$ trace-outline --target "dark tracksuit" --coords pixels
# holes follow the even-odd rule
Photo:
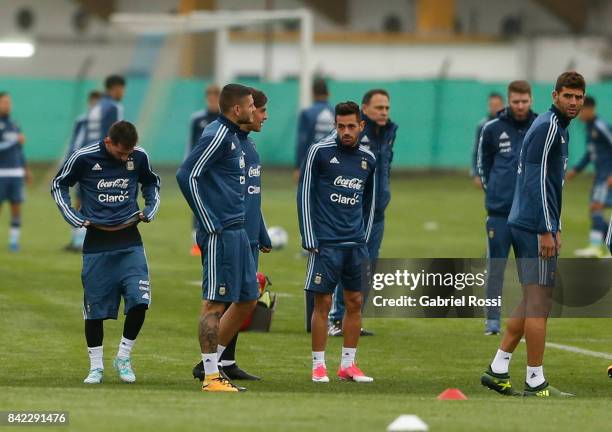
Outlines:
[[[477,124],[475,137],[472,148],[471,162],[470,169],[470,173],[471,177],[479,176],[478,169],[478,150],[480,139],[484,125],[488,122],[495,119],[497,117],[489,115],[489,116],[482,118]]]
[[[370,260],[367,247],[372,231],[376,207],[376,160],[374,154],[362,145],[348,150],[340,144],[337,138],[332,136],[311,147],[303,164],[298,191],[298,213],[304,249],[319,248],[319,254],[311,253],[309,258],[305,290],[309,293],[332,293],[339,283],[344,289],[355,290],[361,289],[361,265],[364,260]],[[307,300],[306,321],[306,329],[310,330],[310,320],[312,309]],[[338,272],[343,269],[347,271],[341,276]],[[312,294],[306,298],[314,301]]]
[[[385,126],[381,127],[362,113],[362,117],[365,123],[364,130],[360,136],[360,144],[371,151],[377,160],[376,173],[376,206],[372,230],[367,246],[370,260],[374,264],[378,257],[384,233],[384,213],[390,201],[390,175],[393,156],[393,146],[396,138],[398,125],[389,120]],[[339,286],[335,293],[333,306],[329,318],[331,322],[342,320],[344,313],[343,287]],[[365,293],[366,298],[369,293]]]
[[[203,298],[210,301],[228,303],[256,300],[258,296],[256,271],[245,226],[245,186],[246,182],[245,161],[241,145],[236,136],[240,128],[222,115],[206,127],[196,146],[178,170],[176,176],[180,189],[198,221],[197,241],[202,253],[203,275]]]
[[[97,104],[92,107],[87,114],[86,134],[85,145],[102,140],[107,136],[111,126],[118,121],[123,120],[124,116],[124,110],[123,106],[120,102],[113,99],[108,95],[104,95]]]
[[[214,112],[204,109],[205,110],[200,110],[193,113],[190,118],[190,130],[189,139],[186,147],[185,158],[186,159],[196,146],[205,128],[219,117],[219,112]],[[197,229],[197,218],[193,217],[193,230]]]
[[[142,304],[148,307],[151,301],[151,294],[146,257],[137,224],[140,220],[138,214],[142,213],[147,223],[153,219],[160,205],[160,179],[152,170],[148,156],[142,148],[136,147],[126,162],[116,159],[107,151],[104,142],[100,141],[86,146],[74,152],[64,163],[52,182],[51,193],[62,215],[69,224],[75,227],[82,227],[86,220],[90,222],[83,247],[83,264],[82,279],[84,290],[83,314],[85,319],[116,319],[121,296],[125,297],[125,314],[134,306]],[[68,189],[78,182],[81,190],[81,209],[73,209]],[[95,225],[110,227],[132,223],[129,227],[114,231],[99,230]],[[140,211],[138,203],[138,186],[139,182],[146,206]]]
[[[295,169],[301,168],[303,161],[310,146],[320,141],[329,135],[334,129],[334,113],[333,109],[328,102],[320,101],[315,101],[312,106],[301,111],[298,122],[298,130],[296,146],[296,156]]]
[[[525,134],[537,116],[532,112],[525,121],[517,121],[513,117],[509,107],[498,113],[497,117],[484,125],[479,142],[477,161],[478,171],[481,178],[485,193],[485,207],[487,211],[486,230],[488,246],[487,251],[488,264],[487,281],[487,298],[494,299],[502,295],[504,271],[512,240],[507,220],[512,204],[516,182],[518,162]],[[500,320],[500,307],[491,307],[486,310],[488,320]]]
[[[562,194],[565,172],[567,167],[569,135],[567,131],[570,121],[553,105],[550,109],[536,118],[525,137],[520,155],[515,192],[508,222],[511,228],[513,248],[518,259],[519,277],[523,285],[536,284],[553,287],[556,268],[556,257],[545,259],[539,258],[539,241],[538,234],[551,233],[554,238],[561,229]]]
[[[26,162],[23,147],[19,142],[18,137],[20,133],[20,127],[8,116],[2,116],[0,119],[0,206],[5,199],[12,203],[21,203],[24,199],[24,180],[26,173]],[[20,221],[11,220],[11,226],[16,227],[20,227]]]
[[[259,155],[256,150],[255,144],[249,136],[247,132],[240,131],[237,135],[244,153],[246,178],[245,193],[245,227],[252,251],[256,268],[258,264],[259,247],[271,248],[271,241],[268,235],[261,207],[261,172],[262,168]]]
[[[574,169],[577,173],[583,171],[589,163],[593,162],[595,170],[592,188],[591,189],[591,202],[603,204],[608,207],[612,207],[612,194],[609,189],[607,181],[608,177],[612,175],[612,127],[600,118],[596,118],[591,122],[587,122],[586,127],[587,149],[584,155]],[[601,211],[593,211],[591,214],[591,229],[600,233],[601,238],[605,238],[607,233],[608,227]]]

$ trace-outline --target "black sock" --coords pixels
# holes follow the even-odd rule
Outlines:
[[[85,334],[88,347],[97,347],[102,346],[104,333],[103,328],[103,319],[91,320],[87,319],[85,322]]]
[[[131,340],[135,340],[139,333],[141,329],[144,322],[147,306],[143,304],[141,304],[131,308],[128,312],[125,320],[124,325],[123,336],[127,339]]]
[[[235,353],[238,336],[238,332],[234,337],[229,343],[226,347],[223,353],[220,358],[221,361],[235,361]]]

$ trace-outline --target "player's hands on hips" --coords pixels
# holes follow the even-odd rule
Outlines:
[[[271,252],[272,248],[273,247],[260,246],[259,250],[263,253],[267,253]]]
[[[146,223],[150,222],[150,220],[146,218],[144,214],[141,212],[139,213],[138,214],[139,220]]]
[[[538,234],[540,247],[540,251],[539,252],[541,257],[545,258],[549,258],[555,256],[556,252],[556,246],[554,238],[552,232],[548,232],[543,234]]]
[[[89,227],[91,224],[92,223],[88,220],[86,220],[83,224],[82,226],[85,227]]]
[[[306,248],[307,251],[311,253],[318,254],[319,252],[318,248]]]
[[[565,176],[565,179],[569,181],[573,179],[577,175],[577,171],[574,169],[568,170]]]

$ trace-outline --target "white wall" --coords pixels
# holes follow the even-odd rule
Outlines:
[[[340,79],[382,79],[420,78],[437,76],[445,59],[450,61],[449,76],[490,80],[504,80],[521,77],[548,81],[574,61],[575,66],[591,81],[606,67],[603,53],[607,45],[603,38],[546,37],[542,36],[501,44],[427,44],[391,45],[319,44],[314,51],[314,68],[325,75]],[[31,59],[1,59],[0,75],[74,78],[87,56],[93,59],[90,76],[98,78],[113,72],[123,72],[130,69],[134,61],[135,38],[117,32],[94,17],[87,34],[79,35],[71,28],[71,18],[79,4],[72,0],[1,0],[0,39],[20,34],[14,24],[14,14],[20,7],[29,6],[36,12],[36,25],[27,35],[35,39],[37,51]],[[497,33],[504,15],[525,13],[528,31],[563,32],[564,24],[528,0],[456,0],[460,20],[469,20],[473,10],[478,11],[478,32]],[[350,30],[365,31],[380,28],[383,18],[390,13],[399,13],[405,28],[414,17],[414,0],[350,0]],[[232,43],[229,48],[227,69],[234,75],[263,75],[263,46],[259,43]],[[297,75],[299,70],[297,44],[276,44],[273,50],[273,78],[278,79]],[[177,7],[179,0],[117,0],[118,10],[129,12],[166,12]],[[601,2],[596,17],[591,16],[589,22],[593,29],[606,28],[612,35],[612,1]],[[265,0],[218,0],[221,7],[226,9],[265,8]],[[317,15],[315,20],[318,30],[338,29],[328,18]],[[277,8],[296,8],[304,5],[301,0],[274,0]]]
[[[448,76],[452,78],[471,78],[485,80],[508,80],[521,78],[550,81],[571,64],[589,80],[597,79],[603,64],[599,53],[606,43],[603,39],[540,38],[521,40],[511,43],[489,44],[448,44],[374,45],[320,44],[314,49],[313,66],[317,72],[332,78],[351,80],[393,80],[407,78],[426,78],[439,76],[444,61],[448,61]],[[263,49],[260,44],[233,43],[227,53],[227,67],[232,75],[261,75],[263,71]],[[299,53],[295,44],[277,44],[273,50],[274,79],[282,79],[288,76],[296,76],[299,70]]]

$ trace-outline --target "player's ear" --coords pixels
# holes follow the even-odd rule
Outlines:
[[[359,127],[361,133],[364,130],[365,126],[365,122],[366,121],[362,120],[359,123]]]
[[[556,90],[553,90],[552,95],[553,100],[556,101],[558,100],[559,94]]]

